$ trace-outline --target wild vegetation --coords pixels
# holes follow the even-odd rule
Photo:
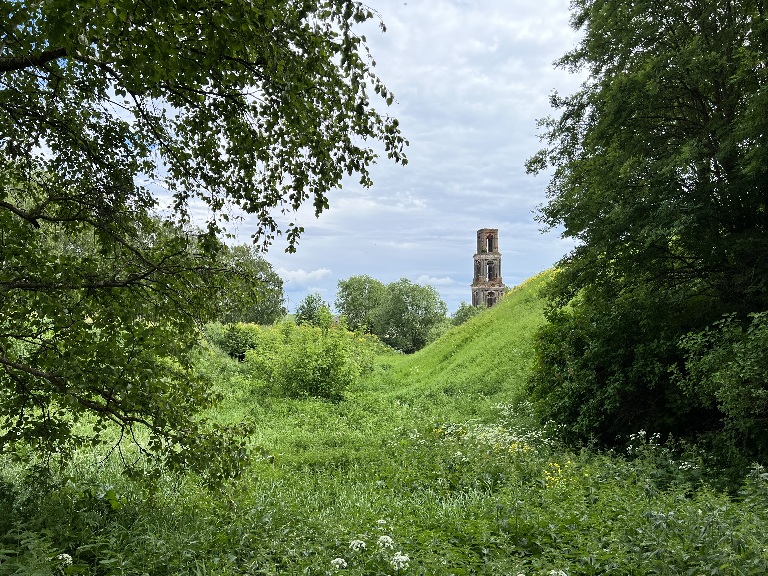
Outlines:
[[[549,292],[548,322],[538,338],[536,367],[530,390],[539,415],[568,423],[572,439],[617,447],[642,428],[707,444],[709,453],[732,465],[737,476],[750,461],[768,459],[766,437],[768,382],[763,362],[765,315],[768,304],[768,171],[766,134],[768,23],[764,1],[722,2],[717,0],[618,3],[607,0],[575,0],[571,22],[583,32],[579,43],[560,60],[560,66],[585,72],[587,79],[575,94],[550,98],[559,116],[542,121],[545,148],[527,163],[531,172],[552,168],[548,202],[539,214],[546,225],[560,227],[578,246],[558,264],[559,273]]]
[[[726,491],[708,480],[718,475],[704,467],[698,454],[641,432],[633,437],[628,451],[571,450],[560,443],[561,422],[538,427],[524,393],[535,331],[542,322],[544,302],[537,293],[548,274],[512,291],[501,304],[454,328],[419,353],[405,355],[366,345],[372,361],[360,378],[348,383],[340,400],[331,401],[308,394],[287,394],[263,377],[254,377],[254,368],[203,342],[194,363],[212,379],[225,402],[207,415],[223,425],[252,420],[258,423],[248,442],[258,454],[241,477],[211,491],[199,475],[173,473],[136,454],[129,455],[145,477],[126,477],[119,454],[99,447],[78,449],[72,458],[41,461],[31,450],[21,462],[3,454],[0,469],[0,574],[91,574],[95,575],[232,574],[521,574],[546,576],[592,574],[764,574],[768,568],[768,554],[763,537],[768,529],[768,472],[757,466]],[[259,338],[283,338],[279,327],[258,329]]]
[[[437,293],[403,280],[384,287],[366,275],[340,283],[338,324],[322,299],[309,299],[293,322],[273,322],[284,316],[281,282],[252,248],[227,248],[223,242],[230,206],[255,216],[262,246],[283,232],[292,251],[302,230],[293,222],[279,230],[274,211],[294,211],[310,200],[318,214],[328,207],[328,194],[348,172],[370,186],[371,139],[381,142],[389,158],[406,163],[398,121],[373,109],[370,90],[389,106],[394,97],[372,71],[373,61],[353,26],[376,15],[356,1],[111,2],[50,0],[0,3],[3,52],[0,75],[0,575],[327,574],[768,574],[767,382],[768,225],[766,203],[766,24],[764,2],[575,0],[573,25],[583,30],[581,42],[559,64],[590,72],[577,94],[551,98],[561,117],[543,121],[545,148],[528,162],[530,171],[555,170],[540,218],[579,243],[556,269],[517,288],[492,310],[459,309],[450,328]],[[189,225],[195,202],[210,210],[202,231]],[[173,206],[161,212],[160,189]]]
[[[436,289],[429,285],[421,285],[404,278],[386,285],[366,275],[361,275],[339,281],[335,303],[336,308],[347,320],[353,328],[369,332],[391,347],[406,353],[411,353],[421,349],[434,339],[448,327],[447,308]]]
[[[394,97],[373,71],[374,62],[355,26],[377,16],[365,5],[344,0],[303,2],[179,0],[114,0],[107,7],[101,0],[0,2],[0,399],[0,450],[34,449],[57,454],[106,438],[100,434],[108,422],[120,425],[127,443],[150,429],[150,439],[135,445],[169,467],[208,469],[212,478],[235,474],[248,464],[244,448],[248,430],[208,425],[198,414],[217,400],[193,366],[191,355],[202,323],[218,318],[223,304],[234,321],[263,316],[276,282],[246,252],[225,249],[226,225],[235,209],[250,216],[255,226],[254,245],[265,246],[284,233],[288,251],[294,250],[302,230],[296,223],[278,223],[280,213],[291,213],[310,202],[318,215],[329,206],[328,192],[340,186],[343,175],[357,176],[362,186],[371,186],[369,167],[377,159],[373,146],[381,146],[389,158],[405,164],[405,141],[397,120],[375,109],[392,103]],[[98,423],[86,437],[77,433],[77,424],[96,415]]]

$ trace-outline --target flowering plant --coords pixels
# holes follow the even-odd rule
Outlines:
[[[405,574],[410,566],[411,558],[400,550],[394,552],[396,543],[394,538],[389,533],[387,520],[378,520],[371,531],[349,541],[348,550],[344,558],[338,557],[331,560],[331,574],[347,568],[361,570],[365,573],[390,574]],[[369,547],[366,541],[368,537],[376,542],[375,546]]]

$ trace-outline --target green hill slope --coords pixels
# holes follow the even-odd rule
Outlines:
[[[336,403],[313,399],[287,399],[266,394],[248,378],[237,363],[226,359],[220,360],[229,368],[219,376],[222,391],[227,398],[220,417],[230,423],[248,417],[258,423],[254,441],[271,454],[281,454],[280,461],[287,466],[323,466],[333,462],[380,460],[380,450],[403,430],[426,429],[448,422],[463,423],[469,421],[497,422],[502,408],[519,398],[533,357],[532,342],[536,328],[543,322],[543,302],[538,294],[550,276],[549,272],[538,275],[512,290],[499,304],[458,327],[453,328],[432,344],[415,354],[409,355],[386,353],[377,358],[375,370],[346,392],[344,401]]]
[[[480,314],[461,326],[453,328],[432,344],[415,354],[396,359],[386,358],[384,366],[391,365],[391,372],[383,380],[383,384],[389,388],[392,394],[410,396],[440,392],[448,396],[473,394],[509,399],[518,396],[530,368],[533,356],[532,342],[536,330],[543,322],[543,302],[539,292],[553,272],[545,272],[530,279],[514,289],[496,306]]]

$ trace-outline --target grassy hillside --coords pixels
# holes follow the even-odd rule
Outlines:
[[[591,574],[765,574],[768,570],[764,534],[768,532],[768,475],[757,468],[735,499],[700,483],[701,463],[693,452],[681,460],[655,439],[638,435],[631,455],[572,452],[561,447],[545,431],[532,427],[521,390],[530,363],[532,333],[542,320],[538,289],[547,277],[541,275],[515,290],[500,303],[411,357],[387,352],[377,357],[375,369],[339,402],[278,397],[252,378],[246,366],[210,349],[201,356],[200,368],[213,375],[226,400],[214,416],[227,422],[250,418],[259,425],[252,442],[259,457],[245,477],[219,491],[207,491],[196,477],[162,475],[150,481],[133,481],[121,475],[118,455],[79,454],[46,483],[32,461],[20,464],[0,455],[0,574],[196,575],[291,574],[535,575],[552,576]]]
[[[220,417],[228,421],[250,417],[260,424],[255,440],[268,454],[273,455],[282,463],[321,463],[367,456],[378,458],[379,443],[372,445],[372,436],[383,439],[399,430],[415,426],[422,428],[448,421],[461,422],[471,419],[495,420],[498,416],[499,408],[519,399],[526,374],[530,367],[533,333],[542,320],[542,302],[537,293],[549,275],[543,273],[511,291],[502,302],[460,326],[453,328],[432,344],[413,355],[383,354],[377,358],[374,372],[363,379],[346,394],[346,400],[338,404],[312,400],[292,400],[266,395],[260,387],[251,382],[240,365],[220,356],[208,358],[220,373],[217,378],[227,399],[220,412]]]
[[[514,289],[496,306],[473,318],[465,324],[452,329],[431,345],[397,363],[397,375],[402,378],[397,389],[398,395],[409,392],[416,395],[438,391],[448,394],[480,394],[508,399],[518,393],[529,369],[532,352],[532,336],[542,321],[542,302],[539,296],[540,289],[551,273],[544,273],[529,280]]]

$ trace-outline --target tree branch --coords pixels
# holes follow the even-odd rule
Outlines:
[[[21,70],[32,67],[39,67],[53,60],[56,60],[67,56],[67,52],[66,48],[61,47],[43,51],[40,54],[11,57],[4,57],[0,58],[0,73]]]
[[[118,402],[113,408],[109,406],[110,400],[114,400],[113,396],[103,390],[91,389],[87,391],[102,397],[104,403],[89,399],[82,394],[70,390],[66,381],[56,374],[38,369],[12,360],[3,354],[0,358],[0,365],[10,374],[9,368],[47,381],[61,394],[69,395],[80,405],[102,415],[122,427],[136,423],[144,425],[152,431],[161,433],[162,429],[139,415],[133,415]]]

